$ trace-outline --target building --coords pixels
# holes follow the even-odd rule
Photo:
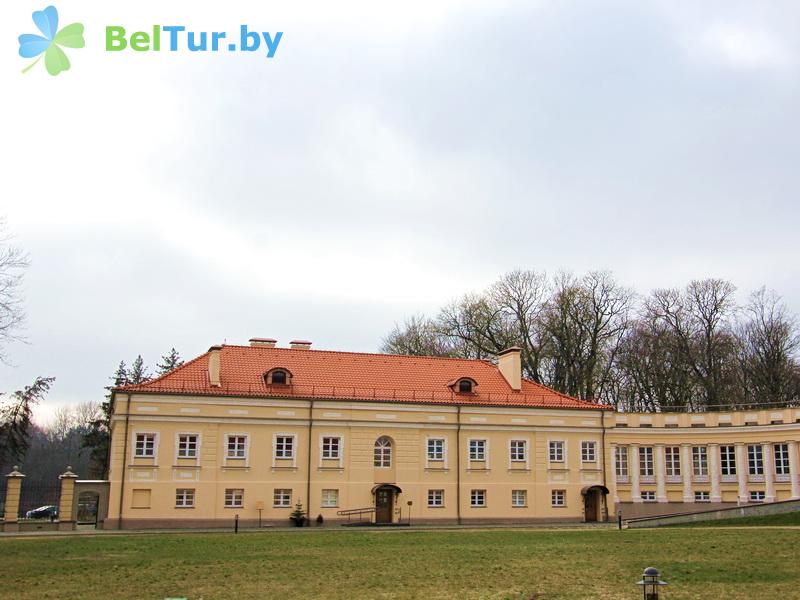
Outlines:
[[[606,520],[620,509],[625,516],[679,512],[800,497],[797,443],[800,438],[800,409],[694,414],[622,414],[596,404],[578,400],[521,378],[520,349],[511,348],[497,356],[497,364],[488,361],[311,350],[311,342],[293,341],[289,348],[278,348],[274,339],[253,338],[249,346],[219,345],[165,376],[143,384],[114,389],[107,528],[188,527],[231,526],[236,514],[244,526],[259,522],[285,525],[298,502],[313,520],[320,514],[326,522],[367,517],[378,523],[454,523]]]

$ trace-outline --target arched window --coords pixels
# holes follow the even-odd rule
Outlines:
[[[383,436],[376,440],[374,448],[374,467],[391,467],[392,442],[387,436]]]
[[[473,382],[469,379],[461,379],[458,383],[458,389],[459,393],[472,393],[473,389]]]
[[[273,368],[264,375],[264,380],[267,385],[291,385],[292,376],[291,372],[284,368]]]

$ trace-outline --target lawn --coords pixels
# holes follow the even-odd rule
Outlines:
[[[261,599],[460,598],[531,599],[583,598],[634,599],[642,597],[636,582],[645,566],[656,565],[669,583],[667,600],[706,598],[797,598],[800,567],[797,559],[800,531],[791,529],[709,530],[671,528],[646,530],[526,530],[396,531],[310,530],[232,534],[178,534],[0,539],[0,571],[3,597],[19,599],[59,598],[103,599],[185,597],[192,599]]]
[[[685,527],[725,527],[748,526],[800,526],[800,510],[791,512],[760,516],[742,517],[717,520],[699,521],[695,523],[687,523],[674,526]]]

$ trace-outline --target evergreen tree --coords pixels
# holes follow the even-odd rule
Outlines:
[[[0,400],[0,465],[23,458],[29,445],[29,433],[33,406],[43,399],[55,379],[38,377],[33,384],[13,393],[5,399]]]
[[[115,373],[111,378],[112,385],[106,386],[107,393],[101,407],[101,416],[89,424],[89,430],[83,437],[82,447],[90,449],[90,454],[92,475],[99,478],[106,479],[109,465],[110,439],[110,422],[113,409],[111,401],[112,388],[129,383],[129,374],[125,362],[121,361]],[[142,365],[140,364],[138,370],[142,371]],[[142,360],[139,356],[137,360]]]
[[[161,376],[183,365],[184,363],[176,349],[173,347],[168,354],[162,356],[161,361],[157,366],[157,375]]]
[[[150,373],[145,365],[141,355],[138,355],[134,361],[131,367],[127,372],[127,384],[139,384],[148,381],[151,377]]]

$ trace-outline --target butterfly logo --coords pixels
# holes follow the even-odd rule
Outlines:
[[[58,31],[58,13],[55,7],[50,6],[41,11],[32,12],[32,20],[43,35],[27,34],[19,35],[19,54],[24,58],[39,57],[21,72],[25,73],[38,63],[44,55],[46,69],[49,74],[53,76],[70,69],[70,61],[61,47],[74,48],[82,48],[86,45],[83,37],[84,27],[80,22],[71,24]]]

